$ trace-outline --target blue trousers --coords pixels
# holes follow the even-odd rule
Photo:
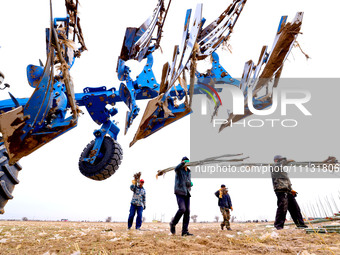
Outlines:
[[[128,228],[131,228],[132,226],[134,217],[137,211],[136,225],[136,229],[139,229],[141,227],[142,223],[142,218],[143,208],[142,206],[138,206],[133,204],[131,204],[130,208],[130,212],[128,220]]]

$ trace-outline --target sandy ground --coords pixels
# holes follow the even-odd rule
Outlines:
[[[191,237],[180,237],[181,226],[177,226],[177,234],[173,236],[169,232],[169,223],[143,223],[142,231],[132,230],[127,230],[126,223],[103,223],[81,222],[44,222],[22,221],[0,221],[0,254],[42,254],[46,255],[59,254],[141,254],[298,254],[302,255],[317,254],[340,254],[340,234],[306,234],[304,230],[297,229],[293,226],[286,226],[284,230],[277,231],[273,227],[260,223],[232,223],[232,231],[220,230],[219,223],[190,223],[189,230],[195,235]],[[329,224],[340,224],[333,222]]]

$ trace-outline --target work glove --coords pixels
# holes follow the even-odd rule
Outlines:
[[[230,207],[231,211],[233,211],[233,207]]]
[[[297,196],[297,192],[295,190],[291,190],[291,194],[295,197]]]
[[[132,184],[135,185],[136,185],[136,180],[132,180]]]

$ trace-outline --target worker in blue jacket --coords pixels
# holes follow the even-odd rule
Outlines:
[[[194,235],[188,232],[188,228],[190,217],[190,197],[191,197],[190,193],[192,184],[191,179],[191,172],[187,165],[185,164],[189,162],[189,159],[187,157],[183,157],[181,162],[175,169],[176,174],[175,178],[175,182],[174,193],[175,193],[178,205],[178,210],[175,216],[170,223],[170,231],[172,234],[176,234],[175,227],[179,220],[183,216],[182,236],[190,236]]]
[[[132,180],[132,186],[131,184],[130,188],[133,193],[133,196],[131,201],[129,217],[128,218],[128,228],[129,230],[132,226],[134,217],[137,211],[136,226],[137,231],[141,228],[142,222],[142,216],[143,212],[146,208],[146,194],[145,190],[143,186],[144,184],[144,180],[142,179],[138,181],[140,182],[138,184],[136,180]]]
[[[233,209],[231,199],[228,193],[228,190],[224,184],[222,184],[220,189],[219,190],[215,192],[215,196],[218,197],[218,205],[220,208],[221,213],[223,217],[223,222],[221,223],[221,227],[222,231],[226,226],[227,230],[232,230],[230,227],[230,221],[229,223],[230,217],[230,210],[233,211]]]

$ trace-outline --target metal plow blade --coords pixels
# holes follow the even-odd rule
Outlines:
[[[169,106],[169,101],[162,102],[163,94],[149,101],[145,111],[138,129],[131,143],[130,144],[130,148],[134,144],[139,140],[149,136],[154,133],[166,126],[179,119],[187,115],[191,112],[191,109],[186,107],[180,106],[173,106],[175,105]],[[169,110],[172,108],[174,110]]]
[[[232,4],[214,21],[203,29],[200,33],[197,41],[200,47],[200,51],[197,56],[199,60],[203,59],[211,55],[223,42],[227,41],[245,5],[247,0],[234,0]]]
[[[164,13],[167,14],[170,5],[170,1],[167,9],[165,11],[164,4],[164,0],[159,0],[157,5],[154,10],[153,15],[146,20],[139,28],[131,27],[126,29],[126,32],[121,52],[119,59],[126,61],[133,59],[140,61],[144,59],[147,55],[148,51],[152,51],[159,47],[159,42],[161,38],[161,30],[163,26],[165,19],[163,17]],[[158,25],[159,32],[157,36],[155,45],[153,47],[155,48],[150,47],[151,42],[154,31]]]
[[[53,89],[53,82],[54,78],[53,73],[53,66],[51,66],[51,62],[53,51],[51,51],[48,57],[48,60],[45,66],[44,72],[38,85],[27,103],[24,107],[21,106],[13,110],[0,115],[0,130],[3,136],[5,145],[10,159],[8,163],[13,164],[23,157],[28,155],[72,127],[76,125],[76,122],[70,122],[70,126],[64,126],[52,131],[39,133],[38,131],[40,127],[44,125],[44,120],[52,101],[51,93]]]
[[[160,94],[159,96],[149,101],[138,129],[133,140],[130,144],[131,147],[135,142],[148,136],[175,121],[185,116],[191,112],[191,109],[188,103],[188,94],[186,82],[180,77],[186,67],[190,64],[189,60],[192,59],[193,54],[198,48],[196,42],[198,33],[201,27],[202,13],[202,4],[198,4],[195,13],[193,21],[190,24],[191,10],[187,10],[184,27],[182,42],[180,46],[175,46],[171,67],[167,62],[164,66],[162,76]],[[180,80],[181,94],[183,96],[180,96],[174,84],[178,80]],[[185,96],[185,102],[179,105],[175,104],[177,99],[183,99]]]
[[[244,115],[235,115],[231,113],[228,118],[228,122],[221,125],[219,131],[221,131],[226,127],[230,126],[231,122],[236,122],[251,115],[250,107],[252,107],[257,110],[261,110],[270,107],[272,104],[272,90],[278,86],[284,63],[290,53],[293,46],[300,31],[303,17],[303,12],[298,12],[291,23],[286,23],[287,16],[283,16],[280,21],[279,27],[273,45],[271,52],[267,54],[267,46],[263,46],[257,65],[255,65],[252,60],[246,62],[240,85],[240,87],[244,94],[245,99],[244,108],[245,112]],[[252,95],[252,106],[248,105],[248,95]],[[259,93],[265,91],[264,96],[258,96]]]
[[[133,27],[127,28],[122,47],[121,53],[118,59],[117,68],[118,79],[126,82],[126,91],[129,95],[129,97],[122,97],[122,101],[130,108],[126,115],[125,128],[125,134],[126,134],[133,121],[140,111],[135,101],[138,96],[135,91],[137,84],[141,86],[138,82],[144,78],[148,84],[150,80],[154,80],[153,73],[151,70],[153,63],[152,53],[159,48],[162,35],[162,29],[172,0],[168,2],[167,10],[164,6],[164,0],[158,0],[158,4],[154,10],[153,15],[150,17],[138,28]],[[136,81],[133,81],[130,75],[130,71],[129,67],[125,65],[125,62],[133,59],[140,62],[145,58],[147,58],[147,62],[142,73],[138,76]],[[157,26],[158,30],[155,38],[152,37]],[[152,91],[153,96],[158,95],[158,91]],[[155,86],[149,90],[152,90],[158,85],[154,84]]]
[[[20,106],[10,111],[0,115],[0,130],[3,135],[5,145],[9,155],[9,163],[13,164],[23,157],[28,155],[55,138],[77,125],[78,111],[75,100],[72,81],[69,72],[69,66],[65,59],[65,54],[67,47],[65,43],[69,40],[63,37],[55,27],[52,10],[52,5],[50,1],[50,10],[51,22],[48,37],[47,58],[45,67],[38,72],[35,66],[28,66],[28,80],[31,81],[35,88],[33,93],[24,106]],[[54,107],[57,108],[57,103],[53,101],[53,94],[54,88],[57,78],[54,74],[55,69],[53,65],[59,63],[60,73],[58,78],[63,81],[66,89],[65,93],[72,112],[72,116],[58,125],[53,125]],[[32,80],[30,75],[33,75],[36,79]]]

